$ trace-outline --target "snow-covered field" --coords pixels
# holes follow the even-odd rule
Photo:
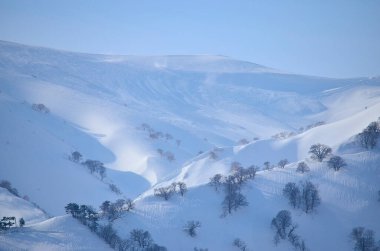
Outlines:
[[[136,208],[112,223],[122,237],[127,237],[132,228],[140,228],[149,231],[156,243],[172,250],[192,250],[196,247],[212,250],[238,250],[231,244],[236,237],[246,241],[249,250],[292,250],[290,243],[283,241],[277,247],[273,243],[273,231],[270,227],[271,219],[282,209],[289,210],[298,226],[297,231],[310,250],[353,250],[348,236],[353,227],[362,226],[376,231],[376,240],[380,239],[380,225],[376,218],[380,209],[376,194],[380,189],[380,153],[378,147],[370,151],[353,144],[353,137],[380,116],[380,78],[334,79],[286,74],[255,64],[218,56],[121,56],[81,54],[27,46],[0,41],[0,167],[0,179],[9,180],[18,191],[46,211],[47,215],[28,202],[12,195],[2,189],[0,195],[0,216],[24,217],[27,223],[25,229],[0,235],[0,250],[107,250],[108,246],[93,233],[65,214],[64,206],[71,202],[91,205],[96,208],[105,200],[114,201],[119,198],[135,199]],[[291,162],[286,167],[260,171],[242,190],[250,204],[225,217],[220,217],[223,192],[216,193],[207,183],[216,173],[229,174],[231,162],[238,161],[245,167],[252,165],[262,167],[265,161],[275,164],[285,157]],[[311,215],[292,209],[282,194],[282,189],[288,181],[310,180],[319,187],[322,205]],[[328,168],[326,163],[314,162],[308,153],[310,146],[316,142],[328,145],[347,162],[347,166],[336,172]],[[153,196],[153,189],[170,184],[174,181],[184,181],[190,190],[183,197],[175,196],[168,201]],[[68,158],[73,151],[79,151],[85,159],[99,160],[105,164],[107,176],[103,179]],[[189,219],[202,222],[197,235],[194,239],[184,233],[183,226]],[[295,171],[299,161],[305,161],[312,171],[302,174]],[[49,110],[49,114],[32,109],[32,104],[44,104]],[[110,191],[109,184],[114,184],[121,190],[121,194]],[[216,153],[217,159],[210,159],[210,152]],[[239,144],[243,138],[248,144]]]

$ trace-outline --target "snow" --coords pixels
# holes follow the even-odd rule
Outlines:
[[[11,182],[21,195],[26,195],[54,218],[47,220],[40,210],[0,189],[0,212],[26,218],[29,225],[24,231],[0,235],[0,248],[31,248],[35,250],[61,250],[64,246],[71,250],[107,250],[103,242],[68,216],[63,216],[66,203],[89,204],[96,208],[104,201],[125,198],[135,199],[137,208],[113,223],[122,237],[127,237],[132,228],[141,228],[149,231],[157,244],[165,246],[170,250],[191,250],[195,247],[217,250],[232,250],[232,240],[239,237],[246,242],[250,250],[291,250],[291,246],[286,241],[274,247],[270,220],[282,209],[291,210],[294,221],[299,225],[297,231],[311,250],[352,250],[352,244],[347,239],[352,227],[363,226],[375,230],[379,240],[380,227],[375,220],[380,205],[376,200],[380,177],[379,147],[369,152],[353,144],[353,137],[380,116],[380,78],[332,79],[287,74],[255,64],[220,56],[205,55],[187,56],[130,56],[81,54],[27,46],[0,41],[0,133],[0,177]],[[246,167],[253,165],[262,167],[265,160],[275,165],[284,157],[290,161],[286,168],[260,172],[243,190],[250,204],[227,217],[220,217],[223,192],[216,193],[208,184],[209,178],[218,173],[225,175],[229,173],[231,162],[237,161]],[[319,186],[322,202],[316,213],[310,215],[291,209],[282,195],[282,189],[288,181],[310,180]],[[316,163],[309,158],[308,149],[315,143],[327,144],[348,163],[339,173],[329,169],[325,163]],[[68,157],[72,151],[78,151],[87,159],[101,160],[107,168],[107,176],[103,181],[81,165],[70,161]],[[175,196],[167,202],[153,196],[153,188],[168,185],[176,181],[184,181],[190,189],[183,197]],[[189,220],[199,220],[202,225],[194,239],[183,233],[183,226]],[[148,124],[155,132],[168,133],[173,139],[151,139],[148,131],[141,128],[142,123]],[[300,174],[295,171],[298,161],[306,161],[310,168],[310,173]],[[47,115],[31,109],[34,103],[42,103],[51,111]],[[283,139],[273,139],[273,135],[283,131],[296,132],[293,136]],[[173,153],[175,160],[171,161],[158,153],[158,149]],[[321,121],[325,124],[301,132],[297,129]],[[111,183],[120,188],[122,195],[115,194],[108,188]],[[236,145],[243,137],[250,142],[245,145]],[[209,158],[212,150],[217,154],[216,160]]]

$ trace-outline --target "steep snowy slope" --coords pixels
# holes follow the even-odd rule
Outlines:
[[[0,234],[0,250],[6,251],[17,250],[34,250],[38,251],[43,250],[86,250],[90,251],[95,250],[111,250],[106,243],[99,239],[95,234],[90,232],[77,221],[68,216],[61,216],[47,219],[43,212],[30,203],[9,193],[6,189],[0,188],[0,200],[1,216],[15,216],[18,221],[21,217],[25,219],[25,226],[21,228],[16,228],[4,233]]]

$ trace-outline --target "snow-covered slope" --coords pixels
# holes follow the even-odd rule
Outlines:
[[[106,243],[101,240],[93,233],[89,232],[87,228],[83,226],[77,221],[68,216],[60,216],[47,219],[43,212],[27,201],[10,194],[7,190],[0,188],[0,200],[1,216],[15,216],[17,220],[24,217],[26,225],[21,228],[11,230],[0,234],[0,250],[6,251],[23,250],[34,250],[36,251],[47,250],[51,251],[56,250],[111,250]]]
[[[156,242],[173,250],[191,250],[195,247],[207,247],[211,250],[230,250],[233,238],[240,237],[254,250],[290,250],[286,243],[274,248],[272,241],[273,234],[269,227],[270,220],[280,209],[290,209],[281,195],[282,185],[291,180],[310,179],[321,188],[322,205],[315,216],[293,211],[301,235],[312,250],[348,250],[347,234],[354,225],[362,225],[380,231],[373,221],[378,206],[373,196],[379,188],[378,150],[368,153],[347,144],[355,134],[380,116],[380,78],[334,79],[286,74],[266,67],[221,56],[200,55],[196,56],[132,56],[94,55],[66,52],[0,41],[0,115],[3,119],[0,125],[0,178],[10,181],[22,195],[26,195],[53,216],[63,215],[66,203],[73,202],[92,205],[97,208],[103,201],[129,197],[136,200],[136,209],[114,223],[123,237],[134,227],[149,230]],[[215,193],[206,184],[215,173],[228,174],[232,161],[239,161],[246,167],[252,165],[262,166],[265,161],[275,164],[286,157],[291,163],[285,170],[261,171],[245,190],[250,205],[230,217],[220,218],[220,205],[223,195]],[[297,162],[308,158],[309,146],[316,143],[327,144],[348,161],[347,168],[336,174],[325,166],[306,160],[313,170],[302,178],[294,170]],[[164,202],[151,196],[154,188],[169,184],[174,181],[184,181],[190,189],[186,196]],[[72,151],[79,151],[85,158],[104,162],[107,169],[107,176],[103,181],[81,165],[68,159]],[[186,236],[181,229],[185,221],[194,219],[203,222],[197,239]],[[33,104],[44,104],[51,112],[45,113],[32,109]],[[123,193],[117,194],[110,190],[109,184],[115,184]],[[65,225],[70,219],[64,217],[54,219]],[[337,227],[329,230],[323,228],[332,221]],[[211,150],[217,154],[216,161],[209,158]],[[315,227],[320,233],[317,238],[310,231]],[[242,139],[246,139],[248,144],[237,144]]]

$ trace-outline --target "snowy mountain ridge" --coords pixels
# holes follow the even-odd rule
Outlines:
[[[380,233],[380,226],[373,220],[380,204],[375,200],[380,178],[378,147],[369,152],[352,143],[355,135],[380,116],[380,78],[334,79],[287,74],[255,64],[231,59],[221,56],[115,56],[82,54],[28,46],[0,41],[0,113],[3,120],[0,125],[1,160],[0,177],[11,182],[13,186],[53,216],[58,223],[51,228],[47,222],[47,229],[63,226],[65,235],[74,228],[72,220],[62,216],[66,205],[71,202],[99,207],[103,201],[130,198],[135,201],[136,208],[114,221],[113,225],[121,236],[126,238],[133,228],[149,230],[155,242],[172,250],[192,250],[196,247],[212,250],[237,250],[231,245],[235,237],[246,241],[249,250],[288,250],[292,248],[286,241],[274,246],[270,220],[282,209],[290,210],[299,227],[298,231],[311,250],[351,250],[352,244],[346,240],[353,227],[363,225]],[[255,178],[243,190],[249,205],[226,217],[221,217],[222,193],[215,193],[208,183],[215,174],[229,175],[231,171],[231,163],[236,161],[247,167],[254,165],[263,169],[264,161],[274,165],[286,158],[290,162],[285,169],[277,168],[258,171]],[[310,215],[291,209],[282,195],[282,189],[287,182],[309,180],[317,184],[321,195],[321,205],[315,214]],[[341,156],[347,161],[347,167],[338,172],[328,169],[326,162],[318,163],[310,159],[309,147],[318,142],[332,147],[333,153]],[[184,196],[174,196],[169,202],[153,196],[154,189],[169,185],[173,182],[185,182],[189,190]],[[96,173],[91,174],[84,166],[69,159],[73,151],[79,151],[85,159],[102,161],[107,169],[104,179]],[[49,242],[41,237],[24,243],[22,234],[0,237],[11,247],[22,249],[29,245],[35,245],[33,249],[59,250],[58,245],[39,246],[38,240]],[[202,222],[197,238],[192,238],[183,233],[183,226],[189,219]],[[69,238],[62,241],[68,250],[90,250],[97,245],[97,237],[86,234],[86,238],[95,239],[89,247],[82,247]],[[297,164],[305,160],[311,171],[305,174],[296,173]],[[3,190],[0,198],[20,204],[22,199],[5,197]],[[32,108],[38,104],[43,104],[48,114]],[[0,211],[9,214],[9,205],[2,202]],[[26,219],[32,231],[40,228],[35,223]],[[109,188],[114,184],[121,192],[117,194]],[[46,219],[38,218],[42,225]]]

